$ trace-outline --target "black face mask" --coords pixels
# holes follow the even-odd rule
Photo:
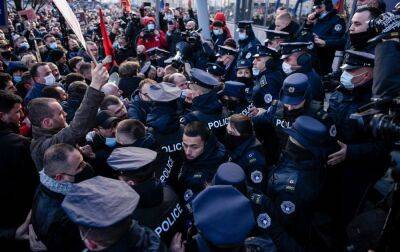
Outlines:
[[[361,49],[367,46],[368,42],[368,40],[374,37],[376,35],[369,31],[364,31],[366,32],[354,33],[353,34],[351,33],[349,34],[349,38],[352,46],[356,49]]]
[[[238,82],[242,82],[243,83],[247,86],[248,86],[252,84],[253,84],[253,80],[252,78],[244,77],[238,77],[236,78]]]
[[[284,111],[285,118],[286,117],[294,120],[294,119],[304,114],[305,112],[305,111],[304,107],[297,109],[290,110],[290,112],[285,106]]]
[[[75,175],[75,183],[78,183],[91,178],[95,177],[96,175],[95,171],[93,169],[90,164],[86,163],[86,164],[82,171]]]
[[[224,143],[225,147],[229,150],[233,150],[237,147],[241,145],[242,143],[248,139],[248,137],[246,136],[237,136],[231,135],[227,133],[226,132]]]

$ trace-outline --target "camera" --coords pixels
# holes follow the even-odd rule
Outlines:
[[[185,39],[188,43],[193,44],[199,41],[200,41],[200,34],[198,34],[202,31],[201,27],[200,29],[194,31],[190,31],[182,32],[183,36],[184,34]]]
[[[356,121],[360,129],[371,132],[374,137],[380,139],[391,141],[392,143],[396,143],[400,141],[400,96],[393,98],[373,98],[372,102],[360,108],[358,112],[351,115],[350,118]]]

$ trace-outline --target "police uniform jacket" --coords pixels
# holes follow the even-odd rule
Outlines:
[[[150,228],[158,235],[159,235],[164,243],[169,244],[176,232],[182,232],[183,224],[183,206],[179,201],[178,197],[171,187],[165,185],[155,180],[150,180],[140,184],[133,186],[133,188],[140,196],[139,204],[133,215],[133,219],[137,220],[139,224]]]
[[[261,44],[255,36],[254,32],[252,30],[245,40],[240,40],[238,41],[239,49],[239,53],[238,60],[249,58],[254,54],[256,50],[256,46]]]
[[[279,98],[279,93],[281,89],[284,80],[284,76],[279,66],[279,61],[271,62],[271,63],[264,72],[260,74],[260,76],[256,79],[255,84],[252,90],[252,100],[255,107],[260,107],[264,108],[269,106],[272,101]]]
[[[109,252],[126,252],[135,251],[156,252],[166,252],[167,250],[165,246],[161,241],[159,237],[150,229],[146,227],[141,226],[136,223],[133,223],[130,228],[116,243],[102,251]]]
[[[230,161],[235,163],[242,167],[246,174],[247,178],[247,184],[251,187],[259,191],[266,192],[266,177],[267,179],[266,163],[264,155],[264,151],[260,142],[253,136],[248,139],[241,144],[229,153]]]
[[[313,41],[313,34],[316,34],[318,37],[326,42],[326,46],[322,47],[315,47],[316,60],[320,61],[319,62],[319,66],[317,69],[320,74],[326,74],[331,72],[331,67],[334,56],[336,50],[343,50],[346,41],[344,36],[346,28],[344,20],[337,14],[336,10],[331,10],[325,17],[318,19],[316,23],[311,25],[305,25],[301,34],[303,40],[308,41]]]
[[[311,96],[313,100],[322,101],[320,102],[324,101],[324,97],[325,95],[323,86],[322,81],[320,76],[310,65],[306,66],[305,66],[295,72],[300,73],[302,73],[306,75],[307,75],[310,84],[311,90]]]
[[[40,184],[37,190],[33,201],[31,222],[38,238],[42,242],[43,242],[49,251],[82,251],[84,245],[81,240],[78,228],[67,216],[61,206],[61,204],[64,198],[64,195],[57,193],[51,191],[44,186]]]
[[[227,124],[227,120],[226,116],[222,114],[222,103],[218,99],[217,93],[215,91],[211,91],[210,93],[204,94],[193,99],[192,107],[192,111],[184,115],[183,120],[184,125],[194,121],[200,121],[206,123],[209,128],[213,131],[220,141],[222,141],[225,134],[225,127]]]
[[[325,171],[320,161],[311,153],[292,144],[293,148],[285,151],[281,157],[280,161],[274,169],[269,173],[268,190],[267,196],[272,200],[274,207],[274,215],[278,216],[278,220],[288,233],[292,237],[300,244],[304,246],[308,244],[311,229],[312,218],[315,211],[315,204],[321,192],[324,181]]]

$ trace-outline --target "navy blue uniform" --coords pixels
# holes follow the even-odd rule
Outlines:
[[[255,52],[256,50],[256,46],[261,44],[255,36],[253,31],[251,31],[250,34],[247,39],[238,41],[239,47],[239,53],[238,60],[247,59],[251,57]]]
[[[317,63],[315,67],[320,75],[324,75],[331,72],[331,67],[334,56],[336,50],[342,50],[345,45],[346,40],[344,35],[345,35],[346,26],[344,20],[337,14],[336,10],[331,10],[327,15],[323,17],[318,19],[316,23],[312,25],[305,25],[301,33],[301,40],[308,41],[313,41],[313,34],[317,34],[316,35],[327,43],[324,47],[315,47],[315,59]]]
[[[324,90],[320,75],[313,69],[310,67],[303,67],[303,68],[295,72],[300,73],[304,73],[308,77],[311,88],[312,98],[314,100],[322,102],[323,101],[325,96],[324,91]]]
[[[252,90],[252,100],[255,107],[263,108],[268,107],[272,101],[279,98],[279,94],[284,78],[284,76],[280,69],[276,66],[273,68],[267,68],[266,72],[261,73],[259,77],[256,78],[255,84]]]

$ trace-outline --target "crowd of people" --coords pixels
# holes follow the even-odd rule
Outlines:
[[[277,8],[274,22],[266,31],[266,41],[259,41],[255,36],[251,21],[241,20],[237,22],[237,41],[228,27],[223,12],[213,13],[209,28],[211,41],[204,39],[198,25],[197,14],[192,8],[172,8],[167,2],[159,14],[147,4],[127,12],[115,5],[102,6],[106,26],[112,45],[112,54],[103,42],[98,11],[74,6],[75,13],[79,13],[86,44],[86,50],[58,10],[49,6],[37,11],[35,21],[9,11],[8,27],[0,30],[0,193],[3,202],[0,211],[0,251],[15,251],[190,251],[399,251],[400,245],[396,236],[399,226],[398,214],[389,216],[397,196],[393,187],[396,182],[388,172],[392,142],[375,136],[367,127],[359,127],[354,116],[374,98],[389,99],[398,95],[400,52],[399,38],[400,14],[386,11],[380,0],[358,0],[354,14],[347,21],[335,11],[331,0],[314,0],[314,6],[304,23],[298,23],[285,7]],[[343,63],[337,56],[344,51]]]

